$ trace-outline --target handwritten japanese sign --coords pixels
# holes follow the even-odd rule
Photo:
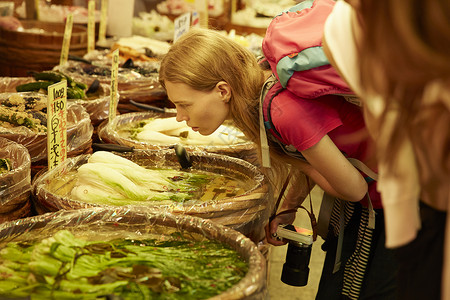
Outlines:
[[[48,165],[49,170],[54,168],[66,160],[67,156],[67,82],[65,80],[49,86],[48,89],[47,118],[47,143]]]
[[[190,25],[190,20],[191,14],[189,13],[185,13],[178,17],[174,20],[174,42],[185,33],[189,31]]]
[[[67,16],[64,34],[62,47],[60,59],[60,65],[64,65],[68,60],[69,51],[71,38],[73,23],[73,14],[68,14]]]
[[[115,118],[116,114],[116,108],[118,101],[117,97],[118,85],[118,75],[119,53],[119,49],[116,49],[112,54],[112,59],[111,80],[111,88],[109,108],[109,122],[110,122]]]

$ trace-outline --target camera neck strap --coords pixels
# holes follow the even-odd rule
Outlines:
[[[277,213],[281,200],[284,195],[290,180],[292,176],[293,171],[291,170],[288,175],[282,187],[278,196],[276,204],[274,209],[274,213],[272,215],[269,219],[269,223],[276,217],[280,215],[297,212],[300,207],[305,210],[310,218],[311,226],[313,233],[313,241],[316,241],[317,237],[317,223],[315,215],[313,209],[311,194],[311,190],[310,186],[309,177],[305,175],[309,191],[308,196],[309,194],[310,211],[305,207],[301,203],[295,207],[291,209],[281,211],[281,212]]]

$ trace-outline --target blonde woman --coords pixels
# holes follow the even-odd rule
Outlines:
[[[281,208],[290,212],[275,217],[266,228],[266,238],[271,244],[280,245],[287,243],[272,238],[279,224],[292,223],[295,218],[295,213],[313,186],[317,184],[328,194],[340,199],[335,206],[346,212],[344,242],[342,254],[342,267],[333,272],[339,229],[335,226],[329,231],[326,244],[327,255],[317,299],[340,299],[345,295],[353,294],[352,298],[377,297],[381,299],[395,299],[395,265],[390,252],[384,246],[384,223],[380,197],[376,190],[376,182],[370,181],[348,161],[344,154],[359,159],[376,172],[372,140],[368,136],[361,110],[338,95],[323,94],[314,99],[304,99],[285,90],[273,95],[270,107],[265,100],[261,107],[266,123],[269,113],[274,126],[280,136],[276,136],[273,130],[267,130],[271,168],[262,168],[277,189],[286,178],[290,170],[294,170],[290,188]],[[216,31],[203,29],[192,29],[176,42],[162,60],[159,76],[161,84],[166,89],[169,99],[176,105],[178,121],[184,121],[194,130],[204,135],[212,134],[225,120],[230,119],[257,145],[261,156],[260,133],[266,131],[260,127],[260,95],[264,82],[272,78],[270,69],[261,68],[253,54],[227,37]],[[368,230],[368,215],[374,216],[375,228]],[[370,251],[360,251],[366,235],[370,236],[367,246]],[[362,267],[359,274],[343,275],[356,268]],[[370,194],[374,210],[369,209],[366,194]],[[285,144],[290,144],[292,155],[286,152]],[[267,93],[274,93],[272,88]],[[320,89],[311,92],[316,94]],[[309,185],[306,178],[311,179]]]
[[[450,19],[450,6],[448,1],[376,0],[338,1],[325,26],[325,39],[329,58],[356,93],[360,95],[364,103],[367,125],[377,142],[379,166],[379,186],[386,217],[387,247],[396,249],[399,265],[399,295],[401,299],[450,299],[450,220],[448,212],[450,208]]]

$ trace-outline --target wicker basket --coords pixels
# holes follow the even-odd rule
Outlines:
[[[184,203],[177,203],[172,201],[160,202],[146,202],[145,205],[162,211],[166,211],[176,214],[185,214],[210,219],[220,224],[229,226],[252,238],[256,242],[263,238],[263,228],[268,219],[272,202],[269,186],[265,178],[256,167],[243,160],[216,154],[199,153],[190,155],[194,170],[201,170],[230,176],[250,183],[243,194],[218,200],[201,201],[195,200],[190,200]],[[70,199],[71,188],[75,182],[77,176],[73,176],[68,180],[64,175],[75,170],[86,162],[90,155],[84,155],[70,159],[50,172],[46,172],[34,180],[32,189],[37,208],[41,211],[54,211],[62,209],[79,209],[89,207],[102,206]],[[142,166],[149,167],[158,167],[180,169],[179,164],[174,151],[160,150],[152,151],[136,151],[132,153],[122,155]]]
[[[10,222],[0,225],[0,247],[11,241],[19,241],[36,240],[36,238],[47,238],[63,228],[70,231],[76,236],[81,236],[97,240],[111,240],[117,238],[129,238],[138,237],[142,239],[151,234],[153,238],[157,234],[162,239],[173,232],[179,232],[189,240],[201,240],[208,239],[218,241],[230,246],[248,263],[249,269],[247,273],[236,285],[224,292],[209,299],[212,300],[249,299],[265,299],[267,295],[266,280],[266,261],[254,243],[237,231],[203,219],[190,216],[176,215],[155,211],[150,209],[124,207],[120,208],[94,208],[71,211],[62,211],[24,219],[14,222]]]
[[[0,28],[0,74],[4,76],[27,76],[27,72],[32,70],[37,71],[49,70],[59,64],[64,35],[65,24],[37,21],[23,20],[22,24],[25,29],[41,29],[41,32],[19,31],[11,31]],[[87,52],[87,28],[79,25],[74,25],[72,29],[70,48],[69,52],[73,55],[82,56]]]
[[[19,144],[4,138],[0,138],[0,158],[7,158],[10,162],[13,169],[9,172],[0,174],[0,222],[10,221],[29,216],[31,214],[30,203],[31,179],[30,170],[31,162],[29,154],[26,148]]]
[[[154,118],[163,118],[172,117],[175,115],[168,113],[146,112],[135,112],[116,116],[112,123],[105,122],[100,125],[98,131],[98,135],[100,140],[105,143],[116,144],[136,148],[134,149],[155,150],[165,149],[170,145],[157,145],[146,142],[139,141],[120,135],[119,131],[132,122],[147,120]],[[255,144],[249,141],[243,143],[224,145],[208,145],[200,146],[184,145],[184,146],[188,152],[203,152],[220,154],[243,159],[253,164],[257,165],[257,153]]]

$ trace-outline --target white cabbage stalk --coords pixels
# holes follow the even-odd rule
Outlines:
[[[168,118],[154,118],[149,122],[145,125],[143,127],[144,130],[149,130],[161,132],[174,130],[181,129],[188,127],[185,121],[181,122],[176,121],[176,117],[170,117]]]
[[[177,122],[175,117],[168,118],[157,118],[149,120],[147,124],[142,127],[141,131],[135,135],[138,140],[156,144],[173,144],[180,143],[185,145],[206,146],[219,146],[242,143],[246,141],[243,133],[235,127],[222,125],[214,132],[211,135],[205,136],[193,130],[183,122]]]
[[[112,168],[105,166],[105,164],[88,163],[81,166],[78,170],[78,185],[87,185],[105,189],[105,191],[113,191],[133,200],[146,200],[150,194],[146,190],[136,184],[120,172]]]
[[[164,192],[175,187],[174,183],[167,177],[167,172],[163,174],[157,170],[153,170],[147,169],[127,159],[105,151],[98,151],[91,155],[87,163],[78,168],[78,178],[74,187],[71,192],[71,197],[76,200],[91,202],[103,201],[108,203],[116,201],[122,202],[126,200],[131,201],[143,201],[158,197],[159,193]]]
[[[89,163],[91,164],[95,164],[96,167],[101,168],[110,168],[120,173],[137,185],[141,185],[150,190],[161,192],[166,191],[170,188],[175,187],[170,179],[165,176],[165,177],[157,170],[153,170],[142,168],[143,167],[138,168],[126,165],[117,164],[97,163]]]
[[[136,138],[141,141],[146,141],[153,142],[156,144],[164,144],[168,145],[181,143],[181,139],[179,137],[171,136],[155,131],[148,130],[144,130],[136,134]]]

